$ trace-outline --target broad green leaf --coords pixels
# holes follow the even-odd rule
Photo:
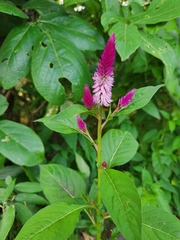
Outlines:
[[[66,7],[71,5],[76,4],[79,2],[80,3],[86,2],[88,0],[64,0],[64,2],[63,6],[67,6]],[[58,0],[59,2],[61,1],[59,0]]]
[[[131,54],[135,52],[136,49],[140,46],[141,38],[136,26],[134,25],[129,25],[123,22],[120,21],[114,25],[113,26],[110,30],[110,34],[114,32],[116,37],[116,48],[122,60],[123,61],[127,59]]]
[[[35,132],[26,126],[23,125],[12,121],[6,120],[2,120],[4,121],[0,121],[0,153],[13,162],[18,165],[31,166],[37,165],[38,164],[44,160],[44,147],[41,140],[38,135],[35,134]]]
[[[136,89],[135,94],[131,102],[128,107],[121,110],[116,114],[117,116],[123,114],[128,114],[132,112],[145,106],[151,99],[156,92],[163,86],[164,86],[162,83],[161,85],[153,86],[144,87],[139,89]]]
[[[8,205],[3,215],[2,219],[0,223],[0,239],[2,240],[6,240],[7,238],[7,236],[13,224],[15,216],[15,209],[14,205],[10,205],[9,207]]]
[[[15,181],[16,181],[14,178],[14,180],[10,182],[10,183],[5,190],[4,193],[2,200],[3,203],[6,202],[12,193],[14,189]]]
[[[103,13],[111,11],[112,12],[120,13],[119,12],[120,5],[118,1],[119,0],[101,0],[101,4],[103,11]]]
[[[75,154],[75,158],[77,166],[80,172],[83,173],[86,178],[88,178],[90,175],[90,169],[88,165],[82,157],[81,155],[76,152]]]
[[[180,8],[179,0],[153,0],[148,9],[148,10],[142,13],[135,15],[130,16],[128,19],[129,20],[134,24],[154,24],[160,22],[166,22],[170,20],[174,19],[179,16]]]
[[[71,133],[80,132],[80,131],[78,128],[76,117],[76,115],[78,115],[82,113],[88,112],[88,111],[85,107],[81,105],[75,104],[65,109],[59,113],[55,116],[51,116],[36,120],[39,122],[43,122],[45,125],[46,126],[52,130],[60,133],[67,134]]]
[[[60,203],[58,204],[54,204],[46,207],[42,209],[38,212],[28,221],[26,223],[21,230],[15,240],[20,240],[24,239],[29,240],[37,240],[41,239],[46,240],[66,240],[72,233],[78,221],[79,215],[82,210],[89,206],[81,205],[71,205],[64,203]]]
[[[160,120],[161,118],[159,111],[155,104],[151,101],[146,105],[146,106],[142,108],[143,110],[144,111],[150,115]]]
[[[106,161],[108,163],[108,167],[113,167],[127,163],[135,154],[137,150],[138,146],[138,143],[134,138],[129,132],[123,132],[120,130],[111,129],[113,130],[110,130],[106,133],[105,134],[102,139],[102,161]]]
[[[11,2],[9,1],[0,1],[0,12],[1,12],[12,15],[17,16],[24,19],[28,19],[28,16],[24,13]]]
[[[21,173],[22,171],[23,173],[23,171],[22,167],[14,165],[10,165],[12,166],[5,166],[4,168],[0,169],[0,180],[2,179],[6,179],[6,177],[11,176],[11,177],[15,177]]]
[[[173,139],[172,148],[173,151],[179,149],[180,149],[180,136],[176,136],[174,140]]]
[[[122,19],[119,15],[118,13],[112,12],[104,12],[106,13],[102,14],[101,19],[101,23],[104,28],[105,32],[106,31],[109,29],[109,25],[110,25],[118,21],[118,20],[122,20]]]
[[[30,60],[32,49],[40,32],[40,31],[34,24],[30,23],[23,23],[25,24],[13,28],[3,43],[3,44],[0,49],[0,85],[2,85],[4,89],[8,89],[11,88],[17,84],[19,80],[27,75],[30,69]]]
[[[75,171],[69,168],[65,167],[61,165],[54,164],[50,164],[48,165],[42,165],[40,168],[40,182],[43,189],[43,191],[46,197],[49,201],[51,203],[64,202],[73,203],[75,202],[75,198],[81,198],[81,194],[86,192],[85,185],[85,183],[82,177]]]
[[[47,205],[48,203],[47,199],[46,201],[45,198],[37,194],[29,193],[20,193],[15,196],[15,200],[18,202],[25,203],[33,204],[42,205]]]
[[[156,37],[154,37],[148,34],[141,32],[140,34],[142,39],[140,47],[145,51],[149,53],[159,59],[163,62],[166,68],[166,73],[165,77],[166,85],[169,91],[172,93],[174,92],[177,84],[176,79],[174,79],[174,75],[173,75],[175,67],[176,67],[177,63],[177,61],[175,53],[172,48],[168,43],[161,39]]]
[[[65,102],[66,94],[64,87],[70,83],[71,85],[72,91],[70,95],[73,96],[74,101],[78,100],[82,97],[84,86],[90,79],[89,72],[88,68],[83,55],[80,50],[67,39],[62,36],[60,40],[58,35],[54,32],[44,32],[38,42],[35,46],[33,53],[32,60],[32,66],[31,71],[34,83],[36,88],[41,95],[49,102],[56,105],[59,105]]]
[[[4,96],[0,94],[0,115],[1,115],[5,112],[8,107],[9,104]]]
[[[33,216],[32,212],[29,210],[27,206],[21,203],[15,203],[15,208],[17,216],[17,217],[21,222],[23,225]]]
[[[72,43],[78,48],[81,50],[85,50],[94,51],[100,49],[102,49],[104,45],[104,41],[102,35],[90,24],[86,21],[85,21],[80,18],[73,16],[61,15],[58,13],[52,13],[41,17],[39,24],[40,28],[46,31],[54,32],[59,40],[60,38],[67,39],[72,45]]]
[[[110,169],[111,170],[106,170],[101,173],[101,195],[105,206],[113,221],[119,229],[122,234],[126,240],[134,240],[141,239],[141,226],[142,222],[141,217],[141,202],[136,188],[132,180],[125,174],[119,171]]]
[[[159,137],[157,129],[153,129],[149,131],[145,131],[147,132],[144,134],[141,142],[144,143],[151,143]]]
[[[32,193],[41,192],[42,190],[42,188],[39,182],[21,182],[17,184],[16,183],[15,188],[16,190],[22,192],[28,193]]]
[[[41,15],[45,15],[49,14],[53,12],[57,12],[61,13],[61,12],[63,13],[64,12],[64,8],[59,4],[56,2],[52,0],[31,0],[27,2],[23,5],[23,9],[33,9],[39,13]]]
[[[179,240],[180,238],[180,221],[175,216],[156,207],[150,206],[147,206],[143,207],[143,215],[142,240]]]

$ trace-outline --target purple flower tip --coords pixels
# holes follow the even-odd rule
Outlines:
[[[83,100],[85,107],[89,108],[90,109],[93,107],[94,103],[93,97],[90,90],[88,85],[86,84],[84,87]]]
[[[84,121],[77,115],[76,117],[79,130],[84,131],[86,129],[86,125]]]
[[[128,106],[132,100],[133,97],[135,93],[136,89],[133,89],[124,96],[119,99],[118,104],[118,108],[124,108]]]
[[[105,47],[103,52],[99,63],[95,73],[93,77],[94,82],[93,89],[94,87],[93,93],[94,103],[99,104],[97,105],[109,107],[112,100],[111,101],[112,93],[112,88],[114,81],[114,76],[113,72],[114,70],[113,66],[115,59],[116,52],[115,47],[115,37],[114,33],[112,33]]]

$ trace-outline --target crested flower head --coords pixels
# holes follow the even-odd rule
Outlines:
[[[115,49],[115,37],[114,32],[110,37],[105,47],[103,52],[99,63],[95,73],[93,77],[94,82],[93,89],[94,87],[93,93],[94,103],[99,104],[97,105],[109,107],[112,100],[111,101],[112,93],[112,88],[114,81],[114,76],[113,72],[114,70],[113,66],[115,59],[116,50]]]
[[[132,100],[133,97],[135,93],[136,89],[133,89],[124,96],[119,99],[118,104],[118,108],[124,108],[128,106]]]
[[[77,115],[76,117],[77,121],[77,123],[79,130],[84,131],[85,131],[86,127],[86,123]]]
[[[86,107],[90,109],[93,107],[94,103],[93,97],[90,90],[88,85],[86,84],[85,83],[83,96],[83,100],[85,107]]]

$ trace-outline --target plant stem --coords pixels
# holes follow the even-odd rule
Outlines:
[[[100,240],[101,238],[101,195],[100,190],[101,180],[100,176],[101,172],[102,159],[101,158],[101,147],[102,129],[102,112],[103,108],[101,106],[100,109],[100,113],[98,121],[97,144],[98,149],[97,154],[97,159],[98,177],[98,182],[97,202],[97,229],[98,233],[97,234],[97,238],[95,239]]]

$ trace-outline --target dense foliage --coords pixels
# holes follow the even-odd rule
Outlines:
[[[94,209],[83,211],[95,202],[96,182],[96,151],[88,140],[77,128],[74,115],[82,113],[93,139],[97,138],[96,133],[97,123],[81,102],[85,83],[92,87],[92,77],[109,36],[114,32],[116,37],[116,59],[115,63],[112,111],[116,108],[118,100],[133,88],[137,89],[137,103],[130,105],[105,125],[103,130],[104,136],[102,143],[105,150],[101,155],[107,162],[109,151],[113,151],[113,144],[120,141],[119,136],[125,141],[114,158],[110,168],[102,173],[102,181],[108,183],[107,178],[117,183],[116,187],[122,196],[127,193],[118,182],[119,178],[125,183],[124,188],[131,188],[132,181],[136,193],[132,197],[130,192],[128,197],[134,199],[132,209],[139,204],[139,195],[143,208],[144,240],[147,233],[150,239],[179,239],[178,234],[179,223],[175,217],[180,218],[180,56],[180,7],[179,0],[155,0],[151,1],[137,0],[122,1],[114,0],[59,1],[47,0],[16,0],[6,1],[0,0],[0,91],[0,194],[1,214],[0,233],[1,239],[20,239],[32,226],[32,232],[37,232],[39,227],[32,224],[41,220],[45,226],[44,217],[50,215],[56,226],[47,230],[51,235],[60,225],[57,239],[77,239],[81,236],[92,236],[96,234],[96,230],[87,215],[92,217]],[[102,234],[102,239],[115,239],[120,233],[128,239],[138,239],[139,233],[132,228],[134,238],[126,233],[130,229],[124,229],[118,215],[108,202],[106,185],[102,185],[101,191],[104,203],[113,220],[107,217]],[[131,217],[125,209],[124,213],[135,229],[141,223],[139,218],[134,226]],[[157,224],[153,227],[161,229],[162,235],[147,227],[153,225],[157,217]],[[104,120],[108,114],[108,109],[104,108]],[[64,192],[60,187],[62,183],[66,186]],[[29,232],[25,239],[30,239],[31,232]],[[41,236],[46,240],[47,231]],[[109,194],[114,195],[113,190],[109,188]],[[69,190],[73,197],[66,194]],[[64,218],[64,222],[59,221],[60,217]],[[163,223],[168,227],[162,228]]]

